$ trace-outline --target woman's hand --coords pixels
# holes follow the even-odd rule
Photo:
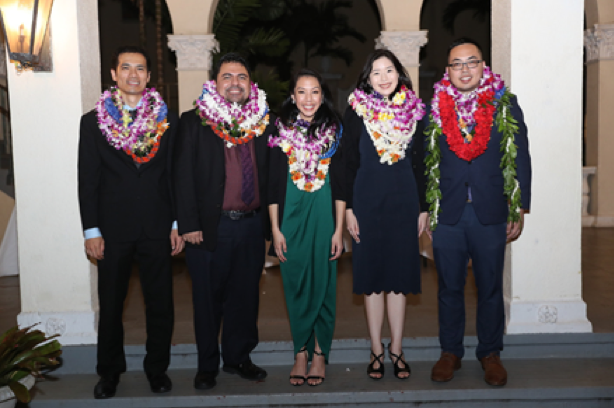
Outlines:
[[[422,233],[426,232],[430,239],[432,240],[432,232],[430,229],[430,217],[428,212],[423,212],[419,214],[418,225],[418,234],[419,238],[422,234]]]
[[[331,244],[331,253],[332,257],[328,259],[330,260],[334,260],[338,259],[341,255],[343,250],[343,237],[342,230],[340,229],[333,234]]]
[[[359,235],[360,235],[359,227],[358,222],[354,214],[352,209],[347,209],[346,212],[346,222],[347,228],[350,234],[356,243],[360,243]]]
[[[287,260],[284,254],[287,251],[286,240],[284,236],[279,229],[272,231],[273,239],[273,243],[275,250],[277,256],[281,263]]]

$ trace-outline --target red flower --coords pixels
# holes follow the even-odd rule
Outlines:
[[[479,96],[478,103],[478,107],[474,115],[476,121],[475,130],[475,134],[470,143],[467,143],[461,133],[457,115],[455,109],[455,104],[451,96],[444,92],[440,92],[439,96],[440,100],[439,106],[442,125],[442,130],[445,135],[450,149],[460,158],[467,161],[471,161],[485,152],[490,138],[490,134],[496,109],[493,103],[494,95],[493,91],[486,91]]]

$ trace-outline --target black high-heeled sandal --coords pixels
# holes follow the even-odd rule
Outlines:
[[[322,384],[324,382],[325,378],[326,377],[318,376],[307,376],[307,384],[310,386],[318,386]],[[320,356],[324,357],[325,355],[324,353],[320,352],[314,350],[314,355]],[[309,383],[310,378],[312,380],[321,380],[319,383],[315,384],[313,384]],[[312,363],[313,365],[313,360]]]
[[[383,352],[379,355],[375,355],[372,349],[371,354],[375,359],[369,364],[367,369],[367,373],[370,378],[374,380],[379,380],[384,377],[385,368],[383,363],[384,353],[384,348],[383,343],[381,344]],[[380,377],[374,377],[370,375],[373,373],[377,373],[381,374]],[[379,367],[377,369],[373,366],[377,362],[379,363]]]
[[[389,356],[394,366],[394,375],[398,378],[404,380],[408,379],[411,375],[411,370],[409,366],[403,358],[404,354],[401,350],[400,356],[396,354],[391,351],[391,342],[388,345],[388,350]],[[406,377],[402,377],[398,375],[403,372],[407,372],[409,375]],[[404,365],[404,367],[400,367],[399,362],[400,360]]]
[[[295,379],[302,380],[304,380],[300,383],[289,383],[294,386],[301,386],[307,382],[307,377],[303,375],[290,375],[289,378],[291,380]],[[297,355],[301,353],[307,352],[306,346],[304,346],[298,351]],[[295,357],[295,362],[296,360],[296,355]],[[308,360],[308,355],[307,358]]]

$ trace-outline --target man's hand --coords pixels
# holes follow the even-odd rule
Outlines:
[[[193,244],[197,245],[201,243],[202,243],[203,239],[202,231],[197,231],[188,233],[182,235],[184,241]]]
[[[430,221],[429,212],[423,212],[419,214],[418,225],[418,237],[419,237],[425,232],[430,236],[432,241],[432,234],[430,230]]]
[[[87,255],[95,259],[100,260],[104,259],[104,239],[101,237],[95,237],[97,238],[92,238],[85,240],[85,247]]]
[[[177,229],[172,229],[171,231],[170,238],[172,250],[171,255],[174,256],[180,253],[183,249],[185,245],[183,238],[179,236],[178,231]]]
[[[524,209],[520,209],[520,218],[518,222],[507,222],[507,241],[509,242],[514,240],[518,238],[522,231],[524,223],[524,213],[525,213]]]

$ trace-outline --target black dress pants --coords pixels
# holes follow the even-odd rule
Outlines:
[[[224,364],[237,365],[248,361],[250,353],[258,343],[258,334],[257,321],[259,301],[259,282],[264,265],[265,253],[261,214],[257,213],[254,217],[235,220],[222,216],[218,227],[217,246],[213,252],[191,247],[186,248],[186,259],[192,281],[195,331],[198,353],[198,371],[218,371],[220,363],[220,355],[218,338],[223,318],[222,342],[222,353]]]
[[[126,371],[126,360],[123,346],[124,332],[122,320],[123,310],[134,258],[138,260],[140,280],[146,307],[146,324],[147,336],[144,369],[148,376],[164,373],[169,366],[171,341],[174,319],[170,238],[156,240],[142,237],[138,240],[131,242],[114,242],[105,240],[104,259],[98,262],[98,290],[100,310],[98,328],[97,371],[100,376],[119,374]]]

